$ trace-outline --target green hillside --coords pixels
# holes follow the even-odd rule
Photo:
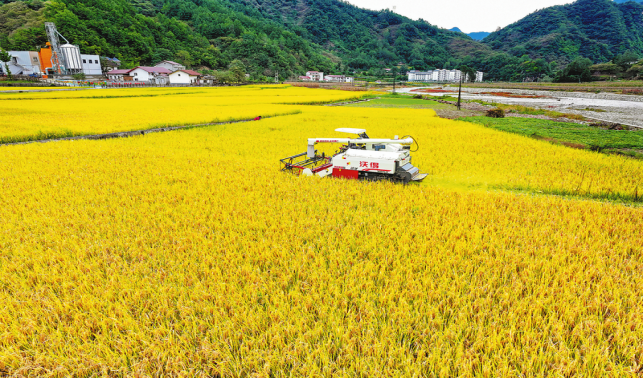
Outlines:
[[[358,8],[346,2],[335,0],[229,0],[243,9],[254,9],[264,17],[280,23],[298,34],[343,58],[346,65],[353,68],[365,69],[369,67],[390,65],[401,62],[418,69],[442,68],[449,61],[454,65],[466,55],[464,46],[474,49],[486,49],[484,45],[477,44],[468,36],[436,27],[423,20],[415,21],[387,10],[375,11]]]
[[[234,59],[241,59],[255,76],[272,76],[278,70],[282,78],[300,74],[311,68],[330,72],[344,72],[390,66],[401,62],[418,69],[454,67],[470,49],[491,50],[462,34],[440,29],[423,21],[414,21],[389,11],[376,12],[364,10],[338,0],[272,0],[258,2],[254,0],[54,0],[44,3],[40,0],[19,0],[0,6],[0,19],[15,20],[0,24],[0,45],[7,50],[33,50],[45,44],[44,21],[54,21],[61,33],[84,52],[118,57],[128,66],[153,63],[163,59],[174,59],[191,67],[224,68]]]
[[[532,58],[543,58],[549,62],[567,63],[579,56],[586,57],[596,63],[609,61],[617,55],[629,50],[643,55],[643,5],[633,2],[618,3],[611,0],[579,0],[571,4],[547,8],[534,13],[511,25],[486,37],[483,42],[495,50],[506,52],[518,57],[528,55]]]
[[[21,19],[37,20],[29,24],[19,21],[8,27],[0,28],[0,45],[7,50],[33,50],[45,44],[44,20],[55,22],[59,31],[72,43],[80,45],[82,52],[119,57],[126,67],[154,63],[164,59],[174,59],[194,68],[205,67],[212,69],[226,68],[233,59],[242,59],[254,76],[272,76],[278,70],[282,78],[310,69],[329,70],[334,66],[332,56],[323,53],[322,49],[274,22],[250,17],[234,10],[232,6],[215,0],[186,1],[182,0],[53,0],[43,4],[40,0],[29,0],[5,4],[0,7],[0,18],[13,18],[19,9]]]
[[[48,0],[0,0],[0,46],[8,50],[34,50],[45,44],[44,20],[55,22],[60,32],[72,43],[80,45],[83,52],[118,57],[128,67],[155,63],[165,59],[177,60],[192,68],[225,69],[235,59],[241,60],[255,79],[269,79],[278,71],[281,78],[293,77],[312,69],[331,73],[368,72],[382,76],[384,67],[399,66],[415,69],[456,68],[463,64],[485,72],[485,78],[492,80],[534,80],[549,76],[577,57],[588,57],[593,63],[605,62],[628,50],[643,56],[643,5],[632,2],[620,4],[611,0],[581,0],[569,5],[546,8],[486,37],[482,43],[460,32],[441,29],[422,20],[411,20],[388,10],[376,11],[361,9],[341,0]]]

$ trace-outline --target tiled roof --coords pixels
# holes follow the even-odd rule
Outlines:
[[[119,69],[117,70],[112,70],[107,72],[107,75],[121,75],[129,73],[129,72],[133,70],[129,69]]]
[[[171,71],[163,67],[154,67],[140,66],[133,69],[141,69],[149,73],[168,74],[172,73],[171,72]]]
[[[195,71],[191,70],[180,70],[183,72],[187,73],[188,75],[195,76],[202,76],[201,74]]]
[[[157,64],[166,63],[168,63],[174,65],[180,65],[182,64],[173,61],[165,60]]]

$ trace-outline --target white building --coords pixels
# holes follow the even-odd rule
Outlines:
[[[127,81],[131,81],[131,77],[129,75],[129,71],[130,73],[131,69],[116,69],[107,72],[107,76],[110,81],[120,82]]]
[[[462,75],[462,72],[459,70],[447,70],[444,69],[440,70],[436,70],[423,72],[423,71],[412,70],[407,73],[408,77],[408,81],[415,82],[459,82]],[[477,72],[475,80],[477,82],[482,82],[484,73],[482,72]]]
[[[199,79],[202,75],[199,73],[191,70],[187,70],[183,69],[184,70],[178,70],[173,72],[168,75],[170,84],[195,84],[199,82]]]
[[[167,84],[168,80],[168,75],[173,73],[167,69],[163,67],[152,67],[140,66],[131,70],[128,75],[132,77],[132,81],[139,82],[144,82],[156,84]]]
[[[81,54],[82,66],[83,72],[87,75],[93,75],[97,76],[102,75],[102,70],[100,60],[100,56],[96,55]]]
[[[323,81],[324,79],[324,74],[323,72],[313,71],[308,71],[306,74],[306,76],[310,78],[311,81]]]
[[[39,58],[37,52],[23,51],[9,51],[8,54],[12,57],[8,65],[10,70],[12,74],[17,75],[29,75],[34,74],[38,75],[41,74],[41,67]],[[3,73],[5,68],[3,63],[2,67]]]
[[[326,75],[324,79],[325,81],[332,82],[348,83],[352,83],[354,79],[351,77],[343,75]]]
[[[186,67],[185,66],[173,61],[165,60],[155,65],[155,67],[162,67],[167,69],[172,72],[186,69]]]

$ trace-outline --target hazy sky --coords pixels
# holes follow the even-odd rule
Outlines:
[[[388,8],[392,10],[395,5],[397,13],[415,20],[422,18],[432,24],[447,29],[458,27],[465,33],[484,31],[489,32],[495,31],[499,27],[504,27],[518,20],[539,9],[551,6],[573,2],[569,0],[452,0],[446,1],[442,0],[348,0],[348,2],[362,8],[377,10]]]

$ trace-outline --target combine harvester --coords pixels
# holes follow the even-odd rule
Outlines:
[[[351,179],[360,179],[374,181],[386,180],[396,182],[405,183],[422,181],[428,175],[420,173],[418,168],[412,165],[410,153],[412,144],[417,144],[412,137],[388,139],[370,139],[364,129],[340,128],[335,131],[358,135],[358,138],[309,138],[307,152],[281,159],[282,171],[308,176],[316,175],[322,177],[330,176]],[[315,148],[316,143],[345,143],[331,158],[319,153]]]

